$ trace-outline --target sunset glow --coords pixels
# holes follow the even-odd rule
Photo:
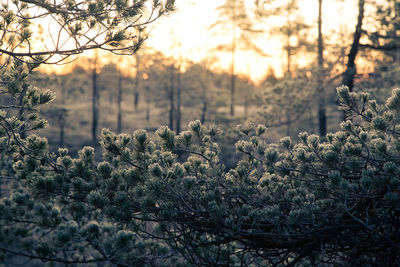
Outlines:
[[[214,67],[220,68],[228,70],[231,64],[231,53],[210,51],[214,47],[221,41],[229,43],[231,39],[230,32],[220,32],[217,37],[211,35],[207,28],[218,20],[218,12],[216,8],[225,2],[221,0],[216,1],[210,0],[194,1],[176,0],[177,11],[172,15],[162,19],[151,29],[152,34],[147,43],[149,45],[169,56],[173,56],[177,55],[175,40],[179,40],[181,52],[186,58],[196,62],[201,61],[209,57],[217,56],[219,61]],[[268,57],[258,55],[253,51],[238,51],[235,64],[238,73],[244,74],[250,76],[253,81],[257,82],[264,78],[267,70],[270,67],[275,70],[276,75],[281,76],[285,67],[285,54],[282,48],[283,41],[267,33],[259,36],[256,43],[263,48]],[[345,0],[341,3],[334,1],[326,0],[323,4],[323,32],[327,37],[327,43],[337,41],[339,29],[347,33],[353,29],[356,17],[356,3],[353,1]],[[318,13],[318,2],[315,0],[300,0],[300,8],[305,21],[313,27],[313,38],[317,35],[316,21]],[[276,18],[265,21],[265,30],[268,31],[268,25],[279,23],[279,19]],[[300,66],[310,63],[309,58],[300,58],[298,62]],[[254,0],[247,0],[248,4],[253,4]]]
[[[230,51],[218,51],[214,48],[223,43],[230,45],[231,39],[231,31],[210,31],[209,27],[218,21],[219,15],[217,8],[225,2],[221,0],[206,0],[198,1],[176,0],[176,12],[168,16],[161,18],[148,29],[150,36],[146,42],[145,52],[148,48],[160,51],[166,55],[176,58],[180,57],[193,62],[212,61],[211,68],[228,71],[232,63]],[[249,77],[256,83],[260,81],[265,77],[267,69],[272,68],[277,76],[282,76],[286,66],[286,56],[283,48],[284,40],[268,32],[270,27],[280,24],[284,18],[273,17],[263,20],[262,27],[266,32],[257,36],[256,43],[264,51],[267,56],[258,55],[255,51],[241,49],[236,52],[235,67],[237,75],[245,75]],[[323,4],[323,30],[326,45],[337,44],[340,34],[346,36],[354,27],[356,16],[356,2],[348,0],[343,0],[340,4],[336,1],[325,0]],[[312,26],[312,38],[316,38],[317,32],[316,22],[318,9],[317,0],[300,0],[300,9],[306,23]],[[101,58],[102,63],[117,62],[127,67],[133,60],[129,57],[122,57],[105,54]],[[294,64],[300,67],[310,64],[315,59],[308,56],[298,55]],[[74,66],[69,65],[65,68],[53,66],[45,67],[47,71],[62,72],[67,71]],[[92,56],[92,51],[83,55]],[[254,0],[247,0],[248,4],[252,4]],[[348,44],[350,39],[343,40]]]

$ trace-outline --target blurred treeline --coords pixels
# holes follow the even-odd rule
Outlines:
[[[207,124],[215,123],[221,128],[227,143],[233,143],[237,136],[235,125],[242,123],[263,123],[270,129],[266,139],[276,141],[285,134],[295,138],[300,131],[318,133],[317,109],[318,105],[316,86],[318,81],[313,75],[313,68],[297,69],[294,76],[277,78],[271,69],[262,83],[256,86],[252,81],[245,77],[236,77],[235,108],[235,115],[231,116],[229,111],[229,87],[231,78],[229,73],[210,70],[205,63],[185,63],[185,69],[179,71],[180,63],[159,53],[138,55],[132,59],[137,69],[130,70],[135,75],[127,76],[129,72],[112,63],[107,64],[100,68],[86,68],[77,64],[70,73],[60,75],[38,72],[30,78],[35,85],[53,90],[57,97],[53,103],[41,109],[41,113],[49,120],[49,126],[39,133],[48,138],[53,147],[67,147],[73,152],[78,150],[84,145],[97,145],[93,140],[93,121],[97,119],[96,140],[102,128],[108,128],[118,132],[130,133],[139,128],[143,128],[153,133],[160,125],[167,125],[177,132],[186,128],[189,121],[198,119]],[[399,85],[400,69],[398,62],[386,63],[378,66],[373,72],[356,75],[357,90],[367,90],[380,99],[386,99],[392,88]],[[325,80],[328,118],[328,130],[333,131],[338,129],[342,114],[338,111],[335,88],[341,84],[340,77]],[[93,107],[94,92],[98,99],[96,118]],[[234,151],[227,151],[227,158],[234,157]]]
[[[205,63],[179,62],[158,52],[137,54],[132,59],[131,67],[121,67],[114,63],[100,64],[100,57],[92,58],[81,58],[79,62],[84,64],[75,64],[71,72],[60,74],[37,72],[30,78],[32,83],[36,86],[50,89],[56,93],[56,99],[49,105],[42,107],[41,112],[49,122],[49,126],[38,133],[47,137],[55,149],[60,146],[69,148],[71,152],[77,151],[84,145],[92,145],[97,146],[99,134],[102,128],[108,128],[117,132],[131,133],[136,129],[145,129],[153,133],[160,125],[167,125],[176,132],[186,129],[188,122],[198,119],[207,124],[215,123],[226,129],[246,120],[255,114],[258,106],[254,96],[258,89],[248,77],[237,77],[236,82],[237,91],[235,95],[236,116],[230,117],[228,103],[229,93],[227,89],[230,79],[229,73],[211,71]]]

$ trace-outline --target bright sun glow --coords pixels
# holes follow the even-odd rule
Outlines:
[[[231,32],[221,31],[217,32],[208,30],[218,19],[219,15],[217,7],[223,4],[225,0],[204,0],[198,1],[176,0],[177,11],[170,15],[160,19],[149,27],[150,37],[147,41],[147,46],[175,58],[181,57],[194,62],[213,62],[209,67],[228,71],[232,63],[230,51],[221,52],[214,49],[221,43],[229,44],[231,40]],[[257,38],[257,45],[262,48],[266,55],[261,55],[251,50],[238,50],[235,59],[235,69],[237,74],[249,76],[256,84],[264,78],[268,69],[272,68],[277,76],[282,76],[286,66],[286,56],[283,47],[284,40],[268,33],[268,27],[273,26],[276,21],[270,20],[265,22],[265,34],[260,34]],[[326,43],[334,44],[338,42],[338,35],[350,32],[354,26],[356,10],[355,1],[347,0],[338,1],[324,0],[323,5],[323,32],[326,37]],[[300,0],[299,6],[306,23],[313,27],[312,34],[315,39],[317,32],[318,0]],[[114,59],[108,55],[102,63],[113,61],[126,65],[131,59],[118,57]],[[311,58],[299,55],[294,63],[298,66],[304,66],[310,63]],[[245,0],[250,4],[255,0]],[[56,67],[51,67],[52,71],[56,71]],[[64,71],[71,68],[69,65]]]

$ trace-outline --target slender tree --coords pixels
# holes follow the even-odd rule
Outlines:
[[[141,77],[141,72],[140,67],[141,69],[140,60],[140,56],[137,52],[135,55],[136,65],[136,70],[134,84],[133,97],[134,95],[134,109],[136,110],[138,109],[139,101],[139,89]]]
[[[21,138],[25,139],[26,137],[25,127],[25,123],[24,116],[23,116],[26,111],[24,100],[26,96],[26,94],[29,88],[29,86],[27,83],[23,83],[21,92],[19,96],[18,102],[19,106],[18,115],[21,119],[22,123],[19,130],[21,132],[20,134]]]
[[[175,106],[175,68],[173,64],[171,64],[168,69],[169,71],[169,86],[166,86],[165,89],[167,91],[169,99],[169,125],[170,129],[174,130]]]
[[[95,55],[92,61],[92,69],[91,73],[92,87],[92,127],[91,131],[92,135],[92,141],[95,145],[98,141],[97,137],[99,121],[99,107],[100,95],[98,86],[97,82],[98,76],[98,55],[96,52]]]
[[[123,76],[121,70],[122,69],[119,69],[118,78],[118,83],[117,90],[118,88],[117,101],[117,132],[120,133],[122,132],[122,106],[121,108],[122,103],[122,99],[123,89],[122,91]]]
[[[347,60],[346,69],[343,75],[342,84],[348,86],[349,90],[353,92],[354,84],[354,78],[357,71],[355,62],[359,49],[360,44],[360,40],[362,33],[362,28],[364,16],[365,6],[365,0],[358,0],[358,15],[355,30],[353,34],[353,38],[349,53],[348,52]]]
[[[324,91],[324,77],[325,73],[324,68],[324,60],[323,56],[324,48],[323,44],[322,25],[322,6],[323,0],[318,0],[318,67],[319,71],[318,80],[318,89],[317,87],[318,94],[318,114],[319,136],[325,136],[327,132],[327,124],[326,107]]]
[[[176,82],[176,127],[175,129],[178,134],[181,132],[181,93],[182,89],[181,76],[182,76],[181,69],[181,62],[179,62],[179,65],[177,69],[176,76],[177,81]]]
[[[231,0],[233,4],[232,9],[232,16],[231,20],[232,24],[232,41],[231,46],[232,44],[231,53],[231,68],[230,95],[230,115],[234,117],[235,111],[234,113],[235,93],[235,87],[236,82],[235,71],[235,61],[236,57],[237,39],[237,0]]]
[[[146,115],[145,117],[146,121],[150,121],[150,117],[151,103],[149,98],[151,97],[147,96],[146,99]],[[146,86],[146,90],[147,94],[149,94],[150,88],[147,84]]]

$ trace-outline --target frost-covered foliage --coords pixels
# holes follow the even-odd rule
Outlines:
[[[107,262],[121,266],[144,265],[244,265],[304,265],[326,263],[355,266],[362,264],[392,266],[400,264],[400,169],[400,89],[395,89],[385,105],[379,105],[366,94],[350,93],[346,87],[340,87],[338,93],[342,107],[353,120],[341,123],[341,131],[329,134],[322,141],[318,136],[301,133],[299,144],[286,137],[278,144],[267,143],[263,137],[268,131],[263,125],[244,125],[237,127],[243,137],[236,145],[236,150],[242,154],[242,159],[234,169],[227,170],[220,162],[220,149],[215,140],[220,133],[216,126],[207,127],[196,121],[178,135],[166,127],[157,129],[158,141],[151,140],[145,131],[139,130],[131,134],[116,134],[108,130],[102,130],[103,162],[94,162],[94,148],[84,147],[77,158],[71,158],[66,149],[59,149],[58,154],[49,154],[46,139],[31,134],[24,140],[3,131],[1,149],[12,152],[14,177],[18,185],[8,198],[0,200],[0,261],[39,259],[46,262],[77,263]]]

